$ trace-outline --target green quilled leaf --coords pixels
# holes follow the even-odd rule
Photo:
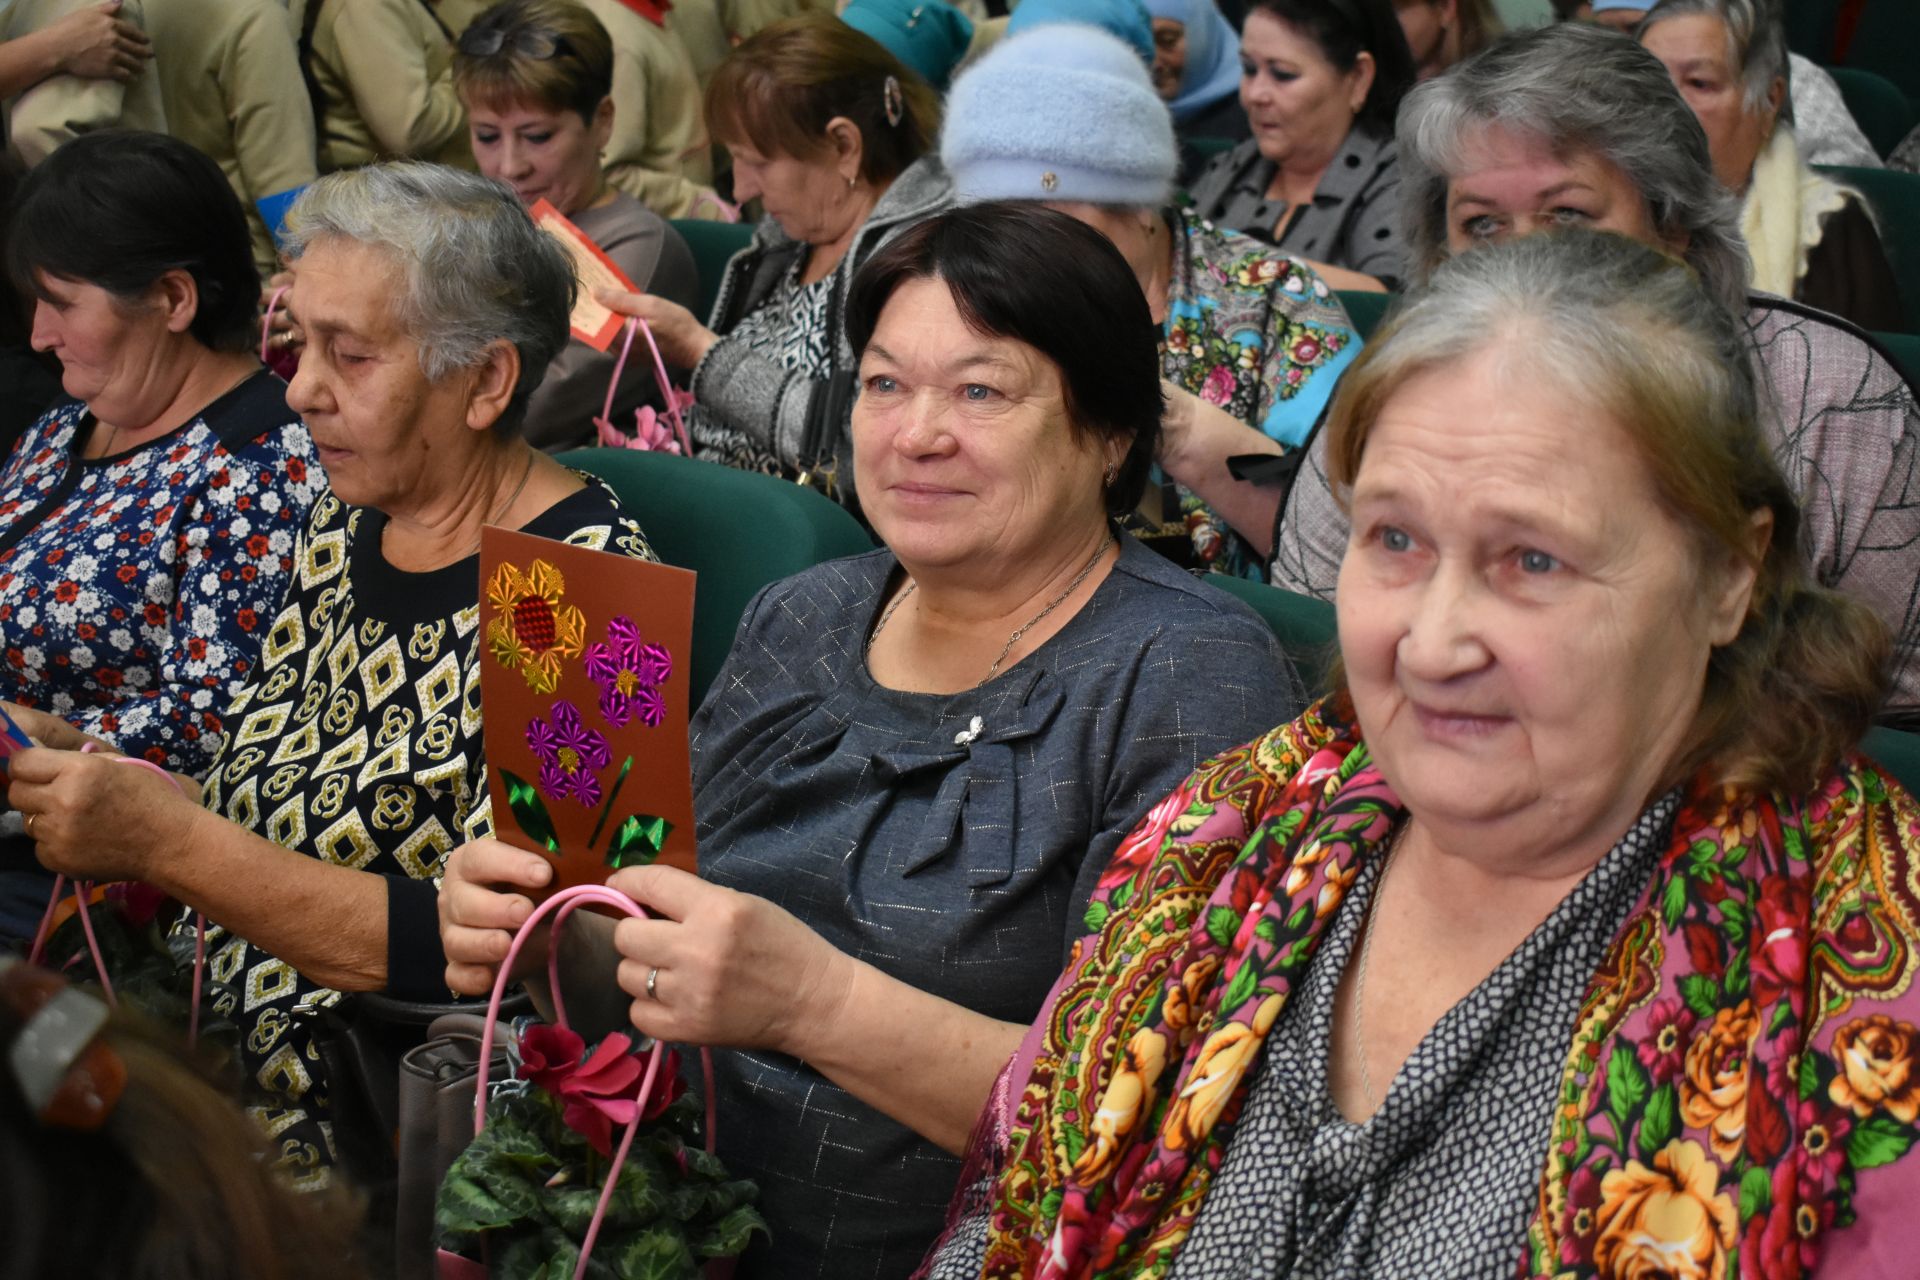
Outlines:
[[[621,824],[610,841],[606,856],[606,866],[617,869],[647,865],[656,860],[673,825],[665,819],[648,815],[631,815]]]
[[[550,852],[558,852],[559,845],[553,825],[544,802],[536,787],[503,768],[501,774],[507,788],[508,806],[521,830],[537,844],[543,845]]]

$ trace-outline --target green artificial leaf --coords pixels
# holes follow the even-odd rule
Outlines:
[[[607,866],[617,869],[647,865],[657,859],[673,826],[667,819],[646,815],[631,815],[616,830],[609,844],[605,860]]]
[[[1898,1161],[1912,1146],[1917,1136],[1915,1128],[1883,1114],[1875,1114],[1867,1118],[1854,1128],[1848,1140],[1848,1161],[1855,1170],[1874,1168]]]
[[[1681,995],[1688,1008],[1700,1018],[1710,1019],[1714,1017],[1720,1006],[1722,998],[1719,983],[1714,979],[1701,974],[1689,974],[1680,979]]]
[[[1241,923],[1241,916],[1233,908],[1226,906],[1214,906],[1208,909],[1206,920],[1206,930],[1209,937],[1218,947],[1225,949],[1230,948]]]
[[[1624,1139],[1629,1131],[1631,1117],[1637,1108],[1647,1099],[1650,1092],[1650,1082],[1633,1051],[1622,1045],[1617,1045],[1609,1056],[1607,1070],[1608,1111],[1614,1122],[1616,1133]]]
[[[1754,1167],[1746,1170],[1741,1179],[1739,1190],[1739,1211],[1741,1222],[1749,1221],[1764,1215],[1772,1205],[1772,1195],[1770,1173],[1764,1168]]]
[[[1653,1153],[1662,1150],[1674,1135],[1677,1110],[1677,1090],[1673,1084],[1669,1083],[1660,1086],[1653,1091],[1647,1102],[1640,1125],[1640,1146],[1643,1151]]]
[[[751,1205],[740,1205],[713,1223],[702,1233],[690,1242],[694,1254],[702,1260],[738,1256],[745,1251],[754,1234],[770,1235],[768,1227],[759,1211]]]
[[[552,852],[559,852],[559,845],[552,821],[538,789],[508,770],[502,769],[501,776],[506,785],[508,806],[521,830],[534,842]]]
[[[1097,933],[1103,930],[1110,915],[1110,909],[1106,903],[1098,901],[1090,902],[1083,916],[1083,925],[1089,933]]]
[[[699,1268],[695,1258],[677,1232],[661,1229],[642,1233],[627,1242],[608,1260],[613,1274],[624,1280],[697,1280]]]

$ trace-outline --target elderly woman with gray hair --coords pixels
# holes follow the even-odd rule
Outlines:
[[[1722,184],[1741,198],[1740,225],[1753,265],[1754,288],[1791,297],[1874,330],[1902,330],[1904,324],[1894,276],[1861,193],[1815,173],[1801,156],[1787,95],[1788,62],[1785,36],[1778,12],[1765,0],[1660,0],[1636,31],[1640,43],[1659,58],[1706,131],[1714,171]]]
[[[1744,326],[1675,257],[1620,235],[1576,230],[1496,246],[1448,261],[1348,371],[1330,414],[1328,461],[1351,530],[1340,565],[1338,689],[1292,722],[1203,764],[1131,833],[1103,875],[1065,973],[992,1090],[948,1233],[923,1273],[937,1280],[1247,1280],[1386,1276],[1751,1277],[1909,1275],[1920,1147],[1920,939],[1909,891],[1920,855],[1912,796],[1853,748],[1880,699],[1886,632],[1865,608],[1818,585],[1798,541],[1799,506],[1763,443]]]
[[[287,401],[307,422],[332,484],[314,505],[294,555],[295,574],[257,662],[224,717],[230,731],[197,804],[167,780],[53,743],[12,758],[9,801],[29,818],[43,864],[73,877],[147,881],[208,918],[213,1009],[237,1021],[247,1083],[266,1097],[276,1155],[296,1185],[324,1185],[335,1158],[325,1066],[315,1046],[314,1019],[344,991],[382,991],[413,999],[444,998],[434,878],[448,849],[492,831],[478,711],[478,560],[481,527],[492,524],[647,559],[650,550],[610,492],[533,449],[518,435],[528,401],[567,334],[575,283],[567,260],[503,185],[443,167],[404,162],[329,175],[293,207],[285,232],[294,272],[289,304],[309,340]]]
[[[1871,605],[1893,632],[1895,681],[1886,715],[1903,721],[1920,713],[1920,510],[1916,452],[1920,450],[1920,403],[1895,363],[1863,337],[1819,312],[1782,298],[1751,293],[1732,200],[1714,177],[1705,134],[1656,59],[1624,36],[1585,24],[1563,24],[1509,37],[1409,94],[1397,131],[1412,272],[1419,284],[1450,257],[1488,242],[1576,225],[1616,230],[1685,258],[1712,294],[1741,319],[1746,351],[1760,384],[1760,431],[1803,506],[1801,543],[1818,581]],[[1348,523],[1328,484],[1325,438],[1316,438],[1278,511],[1272,580],[1292,590],[1332,598],[1348,537]]]

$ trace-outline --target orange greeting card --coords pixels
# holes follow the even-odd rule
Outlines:
[[[497,837],[555,861],[554,888],[602,882],[616,869],[657,861],[695,870],[695,838],[689,745],[691,631],[695,575],[688,571],[491,526],[483,531],[481,554],[482,697],[489,782]]]
[[[614,289],[639,293],[639,288],[591,239],[549,202],[543,198],[536,201],[529,212],[537,226],[557,240],[573,262],[580,287],[570,319],[572,335],[605,353],[626,320],[597,301],[593,295],[595,289]]]

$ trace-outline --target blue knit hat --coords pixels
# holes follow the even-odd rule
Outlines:
[[[1646,10],[1653,7],[1654,0],[1592,0],[1590,11],[1594,13],[1616,10]]]
[[[876,40],[939,91],[945,91],[954,68],[967,53],[974,34],[973,23],[957,9],[939,0],[850,0],[839,15],[846,24]]]
[[[1046,25],[1005,39],[960,75],[948,98],[940,155],[960,200],[1022,199],[1152,207],[1168,201],[1178,161],[1172,121],[1145,68],[1125,43],[1101,30],[1077,24]]]
[[[1044,25],[1057,24],[1076,24],[1097,27],[1132,45],[1144,65],[1152,66],[1155,51],[1151,20],[1142,0],[1020,0],[1009,18],[1005,34],[1009,37]]]

